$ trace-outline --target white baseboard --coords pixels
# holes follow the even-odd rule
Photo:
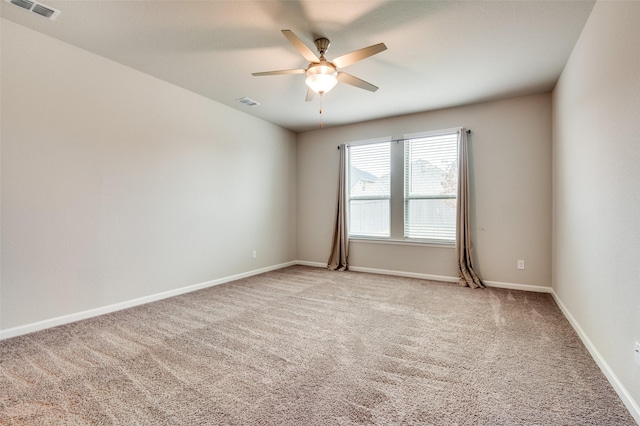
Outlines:
[[[577,321],[555,292],[552,289],[551,294],[562,312],[576,332],[587,349],[603,373],[633,417],[636,422],[640,425],[640,407],[617,377],[609,365],[601,355]]]
[[[271,266],[213,280],[139,298],[62,316],[4,330],[0,330],[0,341],[6,339],[19,336],[49,328],[74,322],[121,310],[140,305],[199,290],[256,275],[290,266],[296,265],[298,262],[292,261],[285,263]]]
[[[437,281],[452,282],[458,283],[458,277],[453,277],[429,274],[417,273],[401,271],[380,269],[361,267],[353,266],[349,266],[349,271],[361,272],[385,275],[397,276],[410,278],[414,278]]]
[[[488,287],[502,288],[515,290],[535,292],[542,293],[552,293],[552,289],[551,287],[531,285],[524,284],[510,283],[491,281],[484,280],[483,283]]]
[[[349,266],[350,271],[370,273],[423,279],[447,282],[458,283],[459,279],[457,277],[428,274],[391,270],[370,268],[353,266]],[[551,287],[540,286],[492,281],[482,281],[488,287],[502,288],[515,290],[536,292],[545,293],[551,293],[552,291]],[[304,261],[296,261],[296,265],[300,265],[326,268],[326,264],[318,262]]]
[[[349,271],[369,273],[414,278],[433,280],[437,281],[458,282],[458,278],[443,276],[409,272],[381,269],[352,266],[349,266]],[[304,261],[297,260],[295,264],[306,266],[326,268],[327,264],[318,262]]]
[[[327,268],[327,264],[325,263],[317,262],[305,261],[301,261],[299,260],[294,262],[296,263],[294,264],[299,265],[306,266],[323,268]]]

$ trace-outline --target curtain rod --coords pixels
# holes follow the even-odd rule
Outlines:
[[[390,142],[398,142],[408,140],[406,139],[396,139],[394,140],[390,140]],[[471,134],[471,130],[469,129],[467,129],[466,132],[467,135],[469,135]],[[340,146],[337,146],[337,149],[340,149]]]

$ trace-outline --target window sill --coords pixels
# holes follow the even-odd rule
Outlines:
[[[451,249],[455,249],[455,241],[447,242],[437,242],[429,241],[409,240],[387,239],[364,238],[362,237],[349,237],[349,242],[357,243],[374,244],[396,245],[405,246],[433,247],[438,248]]]

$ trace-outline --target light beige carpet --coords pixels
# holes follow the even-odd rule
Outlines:
[[[0,425],[78,425],[85,424],[198,425],[249,424],[268,425],[399,424],[468,425],[630,425],[636,424],[549,295],[496,289],[472,290],[451,284],[350,272],[343,273],[305,267],[292,267],[104,316],[0,342]]]

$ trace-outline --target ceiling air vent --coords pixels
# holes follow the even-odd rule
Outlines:
[[[61,12],[48,6],[42,4],[38,2],[31,0],[5,0],[6,2],[17,6],[30,11],[39,15],[47,18],[54,21]]]
[[[236,99],[237,101],[246,105],[250,107],[259,106],[260,104],[258,102],[246,97],[244,97],[242,98]]]

